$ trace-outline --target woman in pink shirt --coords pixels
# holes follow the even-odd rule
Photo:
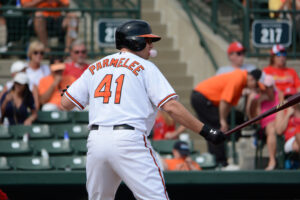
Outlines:
[[[263,90],[259,93],[253,94],[254,96],[254,100],[252,101],[251,110],[254,110],[254,116],[251,116],[252,118],[260,114],[265,112],[279,103],[280,99],[280,94],[275,87],[274,78],[270,75],[266,75],[264,79],[265,90]],[[276,164],[276,160],[275,156],[276,152],[276,143],[275,120],[276,116],[277,115],[273,114],[269,116],[264,118],[260,121],[261,129],[260,133],[266,135],[266,142],[268,150],[269,157],[269,161],[267,166],[264,170],[271,170],[275,169]]]

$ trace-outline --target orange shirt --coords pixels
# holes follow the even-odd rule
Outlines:
[[[35,7],[40,8],[57,8],[61,7],[57,2],[53,1],[45,1],[40,3]],[[57,17],[61,15],[61,12],[45,11],[43,11],[43,16],[47,17],[51,16],[52,17]],[[60,0],[60,2],[66,6],[70,5],[69,4],[69,0]],[[26,3],[32,2],[34,0],[21,0],[21,3],[22,5]]]
[[[70,85],[76,80],[74,77],[70,76],[63,76],[62,80],[58,87],[56,87],[50,99],[47,103],[50,103],[55,104],[59,107],[60,107],[61,101],[61,90],[65,89],[68,86],[66,85]],[[39,95],[43,95],[50,87],[54,81],[54,77],[51,75],[47,75],[49,76],[44,77],[40,80],[38,88],[39,94]]]
[[[275,84],[278,89],[282,91],[285,91],[286,88],[296,88],[300,86],[300,80],[296,71],[292,68],[284,67],[286,68],[281,68],[270,66],[268,66],[263,69],[263,71],[267,74],[272,75],[275,81]]]
[[[218,106],[221,100],[223,100],[232,105],[237,105],[239,99],[241,95],[243,88],[246,86],[247,82],[247,71],[238,69],[234,70],[235,71],[214,76],[203,81],[198,84],[194,89],[196,91],[202,94],[216,106]]]
[[[176,171],[191,171],[190,167],[189,166],[186,162],[185,159],[181,158],[177,159],[173,158],[175,159],[165,159],[165,161],[168,167],[167,166],[167,170]],[[201,167],[194,161],[192,161],[192,165],[197,169],[195,170],[201,170]]]

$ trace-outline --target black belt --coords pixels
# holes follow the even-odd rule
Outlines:
[[[113,126],[113,130],[135,130],[135,128],[127,124],[121,124],[119,125],[115,125]],[[99,130],[99,125],[92,125],[91,128],[91,130]]]

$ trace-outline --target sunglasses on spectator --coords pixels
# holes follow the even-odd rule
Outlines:
[[[87,52],[87,50],[80,50],[82,51],[78,50],[74,50],[76,51],[72,51],[76,54],[81,54],[79,53],[83,54],[86,54]]]
[[[44,55],[44,51],[34,51],[33,53],[34,55],[38,55],[39,54],[43,56]]]
[[[235,51],[236,55],[241,56],[245,54],[245,52],[243,51],[239,51],[241,52],[236,52]]]
[[[279,56],[283,56],[286,57],[287,56],[287,52],[283,51],[281,52],[279,52],[275,54],[275,55],[279,57]]]

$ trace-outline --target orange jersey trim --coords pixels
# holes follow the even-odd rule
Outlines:
[[[153,155],[152,149],[151,148],[147,146],[146,138],[145,135],[143,135],[144,139],[144,143],[146,148],[149,149],[150,154],[155,164],[158,169],[159,174],[161,178],[164,189],[164,192],[167,200],[168,200],[168,196],[167,194],[166,187],[162,174],[161,170],[156,161]]]
[[[172,93],[174,94],[171,94],[166,97],[161,101],[160,102],[157,107],[159,107],[167,100],[171,97],[174,96],[176,96],[176,93]]]
[[[67,90],[65,93],[67,96],[68,98],[69,96],[70,100],[71,100],[78,106],[76,107],[80,107],[82,111],[84,109],[84,105],[83,107],[75,98],[73,98],[68,92]]]

